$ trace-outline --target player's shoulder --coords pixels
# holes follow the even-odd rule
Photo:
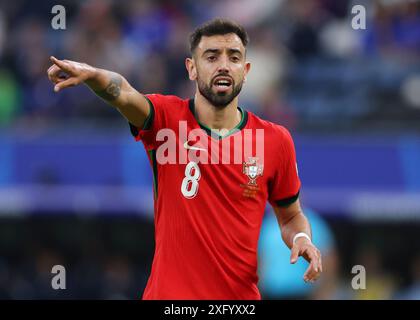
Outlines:
[[[253,113],[248,111],[248,116],[250,120],[250,122],[253,128],[258,129],[264,129],[265,136],[268,137],[273,137],[274,139],[278,139],[282,141],[287,140],[291,140],[292,138],[290,131],[285,127],[282,125],[266,120],[263,119]]]
[[[187,106],[188,104],[188,99],[183,99],[175,95],[169,95],[154,93],[150,94],[145,95],[153,104],[156,108],[156,105],[169,106],[173,107],[174,106]]]

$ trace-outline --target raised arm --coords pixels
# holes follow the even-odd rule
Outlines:
[[[291,256],[290,263],[295,264],[299,256],[303,256],[310,264],[304,275],[305,282],[312,282],[318,279],[322,270],[321,252],[312,244],[312,241],[304,237],[298,237],[293,244],[293,240],[298,233],[306,233],[311,239],[311,230],[310,225],[301,208],[299,199],[295,201],[295,202],[285,207],[273,207],[280,227],[283,240],[291,250]]]
[[[87,64],[68,60],[61,60],[51,57],[52,65],[47,71],[49,79],[55,84],[54,91],[57,92],[65,88],[75,86],[84,83],[96,94],[108,103],[118,109],[121,114],[131,123],[137,127],[142,128],[144,123],[150,112],[150,107],[147,99],[130,85],[126,79],[117,73],[93,67]]]

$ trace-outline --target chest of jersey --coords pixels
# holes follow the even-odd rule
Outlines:
[[[156,150],[156,160],[159,173],[159,180],[170,186],[171,190],[186,199],[191,200],[197,197],[202,199],[216,196],[220,199],[227,197],[236,202],[265,202],[267,198],[267,186],[272,170],[271,166],[266,164],[264,136],[264,132],[257,129],[247,129],[237,130],[222,137],[216,133],[209,134],[201,128],[186,122],[180,125],[180,130],[175,136],[171,133],[156,137],[162,142]]]

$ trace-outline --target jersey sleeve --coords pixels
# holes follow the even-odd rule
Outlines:
[[[277,163],[277,168],[272,182],[269,189],[269,201],[272,206],[277,206],[284,207],[290,205],[298,199],[300,190],[301,183],[298,174],[295,149],[293,140],[290,134],[283,126],[280,133],[282,136],[280,146],[280,152],[279,163]]]
[[[165,106],[166,100],[164,95],[154,94],[149,94],[145,96],[150,106],[150,111],[149,115],[146,119],[142,128],[137,127],[130,123],[129,124],[131,133],[137,142],[141,140],[144,144],[147,150],[154,149],[156,146],[156,135],[159,130],[166,127],[165,120]]]

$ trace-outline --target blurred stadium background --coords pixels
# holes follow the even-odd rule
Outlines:
[[[420,299],[420,1],[396,0],[358,1],[313,0],[295,1],[288,0],[160,1],[52,1],[0,0],[0,298],[11,299],[55,298],[136,299],[140,297],[146,282],[153,254],[152,176],[143,147],[131,138],[127,124],[118,112],[107,106],[84,86],[72,88],[55,95],[46,75],[50,55],[83,62],[122,73],[139,91],[192,96],[193,88],[184,69],[188,35],[200,22],[219,16],[236,19],[246,27],[251,37],[248,58],[254,64],[240,100],[241,105],[261,116],[286,126],[295,138],[300,175],[303,182],[302,201],[314,217],[314,241],[321,243],[326,270],[323,279],[315,286],[302,285],[301,274],[295,272],[288,289],[274,286],[276,275],[288,279],[288,251],[277,265],[273,261],[284,244],[276,240],[279,236],[272,213],[268,207],[260,245],[262,292],[266,298],[351,299]],[[66,267],[67,290],[51,290],[51,267],[57,263]],[[351,8],[357,4],[365,5],[367,15],[366,30],[353,30]],[[66,30],[53,30],[51,8],[56,4],[64,5],[67,13]],[[352,290],[353,265],[362,265],[366,268],[367,290]]]

